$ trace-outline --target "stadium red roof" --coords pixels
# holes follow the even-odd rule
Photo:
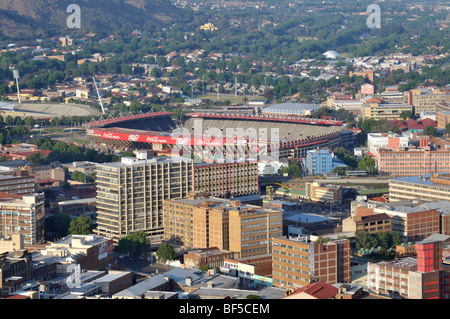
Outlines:
[[[316,125],[325,125],[342,126],[344,122],[340,121],[321,119],[317,119],[305,118],[293,116],[285,116],[281,117],[260,115],[247,115],[225,114],[216,114],[194,113],[189,113],[185,115],[189,117],[200,118],[228,119],[237,120],[250,120],[267,121],[271,121],[291,123],[307,124]]]
[[[167,112],[156,112],[152,113],[149,113],[133,115],[123,116],[118,117],[114,118],[110,118],[96,121],[84,124],[84,126],[91,127],[100,127],[105,125],[114,124],[115,124],[126,121],[142,119],[154,117],[165,116],[174,114],[175,113]]]

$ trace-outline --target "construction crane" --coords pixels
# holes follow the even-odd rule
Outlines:
[[[93,81],[98,97],[99,101],[102,111],[103,114],[105,114],[105,111],[101,98],[96,82],[95,77],[93,77]]]

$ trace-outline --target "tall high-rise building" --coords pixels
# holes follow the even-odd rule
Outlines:
[[[137,158],[125,157],[119,162],[100,164],[96,165],[97,203],[97,228],[95,232],[101,236],[112,237],[116,243],[122,237],[137,231],[145,231],[153,241],[163,240],[163,203],[164,199],[183,198],[192,190],[193,180],[192,160],[181,158],[160,158],[148,159],[145,151],[137,154]]]

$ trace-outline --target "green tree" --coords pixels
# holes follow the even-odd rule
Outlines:
[[[290,175],[295,177],[299,176],[301,172],[301,168],[297,161],[295,160],[290,160],[288,164],[288,170]]]
[[[209,266],[207,265],[203,265],[199,267],[199,271],[200,270],[204,272],[207,272],[209,270]]]
[[[423,130],[423,134],[426,135],[433,136],[434,138],[437,134],[437,128],[435,126],[431,125],[427,125]]]
[[[141,256],[145,252],[148,250],[150,244],[150,240],[147,234],[142,231],[138,231],[125,236],[120,239],[117,247],[117,251],[122,254],[127,254],[133,257]]]
[[[69,230],[69,234],[76,235],[85,235],[92,234],[92,226],[93,222],[90,218],[83,215],[80,216],[70,221]]]
[[[445,130],[445,134],[450,134],[450,123],[448,123],[447,125],[446,123]]]
[[[374,173],[375,169],[375,161],[372,157],[368,156],[364,156],[358,163],[358,169],[366,171],[372,173]]]
[[[43,154],[39,152],[34,152],[36,153],[33,153],[27,157],[26,156],[26,161],[31,162],[31,163],[33,167],[40,166],[46,163],[46,159],[44,155]]]
[[[331,240],[327,237],[324,237],[320,236],[316,239],[315,243],[318,244],[324,244],[330,241]]]
[[[60,213],[46,218],[45,223],[45,229],[46,233],[50,235],[50,234],[59,238],[61,238],[67,236],[69,232],[70,223],[72,218],[68,215],[63,213]]]
[[[159,246],[158,251],[157,249],[156,254],[159,260],[160,260],[163,262],[171,261],[175,259],[176,257],[176,252],[174,246],[168,243],[163,243],[163,244]]]
[[[410,119],[412,116],[412,112],[410,111],[403,111],[400,113],[400,117],[404,120]]]

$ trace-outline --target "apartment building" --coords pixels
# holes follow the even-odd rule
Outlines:
[[[35,193],[30,195],[19,195],[2,192],[0,194],[0,237],[10,237],[14,234],[18,233],[23,235],[23,243],[26,245],[33,245],[41,243],[44,241],[44,217],[45,213],[44,206],[44,194]]]
[[[126,157],[120,162],[98,164],[96,168],[97,174],[96,182],[97,190],[97,226],[95,233],[102,236],[113,238],[116,244],[121,237],[137,231],[143,231],[150,235],[152,242],[163,240],[163,200],[174,198],[184,198],[192,189],[193,180],[192,171],[192,160],[180,158],[161,158],[147,159],[146,151],[137,154],[136,158]]]
[[[440,229],[440,213],[437,209],[428,207],[426,202],[412,201],[404,201],[400,202],[378,203],[371,202],[361,203],[357,206],[354,206],[354,210],[352,212],[352,217],[357,216],[365,216],[382,214],[387,215],[391,218],[392,231],[395,231],[399,233],[404,241],[416,241],[421,240],[435,233],[439,233]],[[378,225],[381,227],[382,223]],[[371,225],[369,224],[369,230]]]
[[[17,169],[11,172],[7,172],[0,174],[0,192],[7,192],[12,194],[25,195],[33,194],[35,191],[35,178],[33,174],[30,169]]]
[[[379,214],[360,215],[352,216],[347,218],[342,221],[342,232],[353,232],[360,231],[367,232],[371,234],[375,234],[378,232],[392,232],[392,218],[388,215],[384,213]]]
[[[443,101],[437,104],[436,105],[436,114],[437,128],[444,129],[447,124],[450,123],[450,101]]]
[[[426,140],[422,140],[421,141],[421,148],[411,147],[399,149],[378,149],[377,163],[378,173],[383,175],[404,176],[410,176],[446,172],[450,172],[450,149],[433,149],[427,145]],[[426,143],[422,145],[422,141]]]
[[[304,159],[304,164],[306,171],[308,175],[321,175],[331,173],[332,169],[333,169],[332,165],[332,161],[333,155],[329,150],[321,150],[317,149],[315,150],[308,150],[307,153],[305,161]]]
[[[391,261],[384,261],[376,263],[368,262],[368,278],[367,285],[371,293],[394,298],[419,299],[437,299],[448,298],[448,294],[445,293],[446,285],[446,281],[448,277],[448,271],[443,270],[442,265],[442,242],[438,241],[423,241],[415,243],[417,258],[406,257]]]
[[[309,240],[305,237],[280,237],[273,239],[272,258],[272,271],[273,285],[280,288],[293,289],[306,286],[315,281],[322,281],[329,284],[350,282],[350,243],[348,239],[337,240],[324,243],[316,243]]]
[[[410,200],[441,201],[446,201],[450,200],[450,174],[443,173],[427,174],[389,179],[389,197],[391,202],[397,201]]]
[[[401,119],[400,114],[404,111],[412,111],[412,106],[406,103],[383,103],[381,99],[377,99],[369,96],[370,97],[363,98],[363,103],[361,109],[361,114],[363,119],[367,119],[370,118],[378,120],[384,119],[387,120],[396,120]]]
[[[376,157],[378,154],[378,149],[395,149],[404,148],[409,146],[409,136],[392,133],[391,134],[385,133],[367,133],[367,143],[369,152],[372,156]]]
[[[420,88],[404,92],[404,101],[409,104],[413,106],[414,114],[419,114],[423,111],[436,111],[436,105],[444,101],[450,102],[450,94],[438,89]]]
[[[305,183],[306,197],[310,199],[311,201],[320,202],[328,204],[340,204],[342,200],[342,186],[340,185],[325,184],[316,182],[310,183]]]
[[[259,192],[258,171],[258,165],[257,161],[248,161],[244,162],[220,163],[209,164],[203,163],[194,164],[194,191],[208,192],[210,196],[215,197],[246,196],[247,195],[256,194]]]
[[[229,211],[229,250],[240,252],[240,258],[252,257],[251,256],[270,253],[272,250],[272,238],[281,236],[283,223],[282,212],[278,211],[261,208],[246,208],[237,207]]]
[[[282,211],[267,209],[257,206],[244,204],[240,201],[203,196],[193,193],[182,199],[164,200],[164,240],[198,248],[216,247],[221,250],[227,250],[239,253],[240,258],[270,252],[271,248],[271,238],[282,234]]]

